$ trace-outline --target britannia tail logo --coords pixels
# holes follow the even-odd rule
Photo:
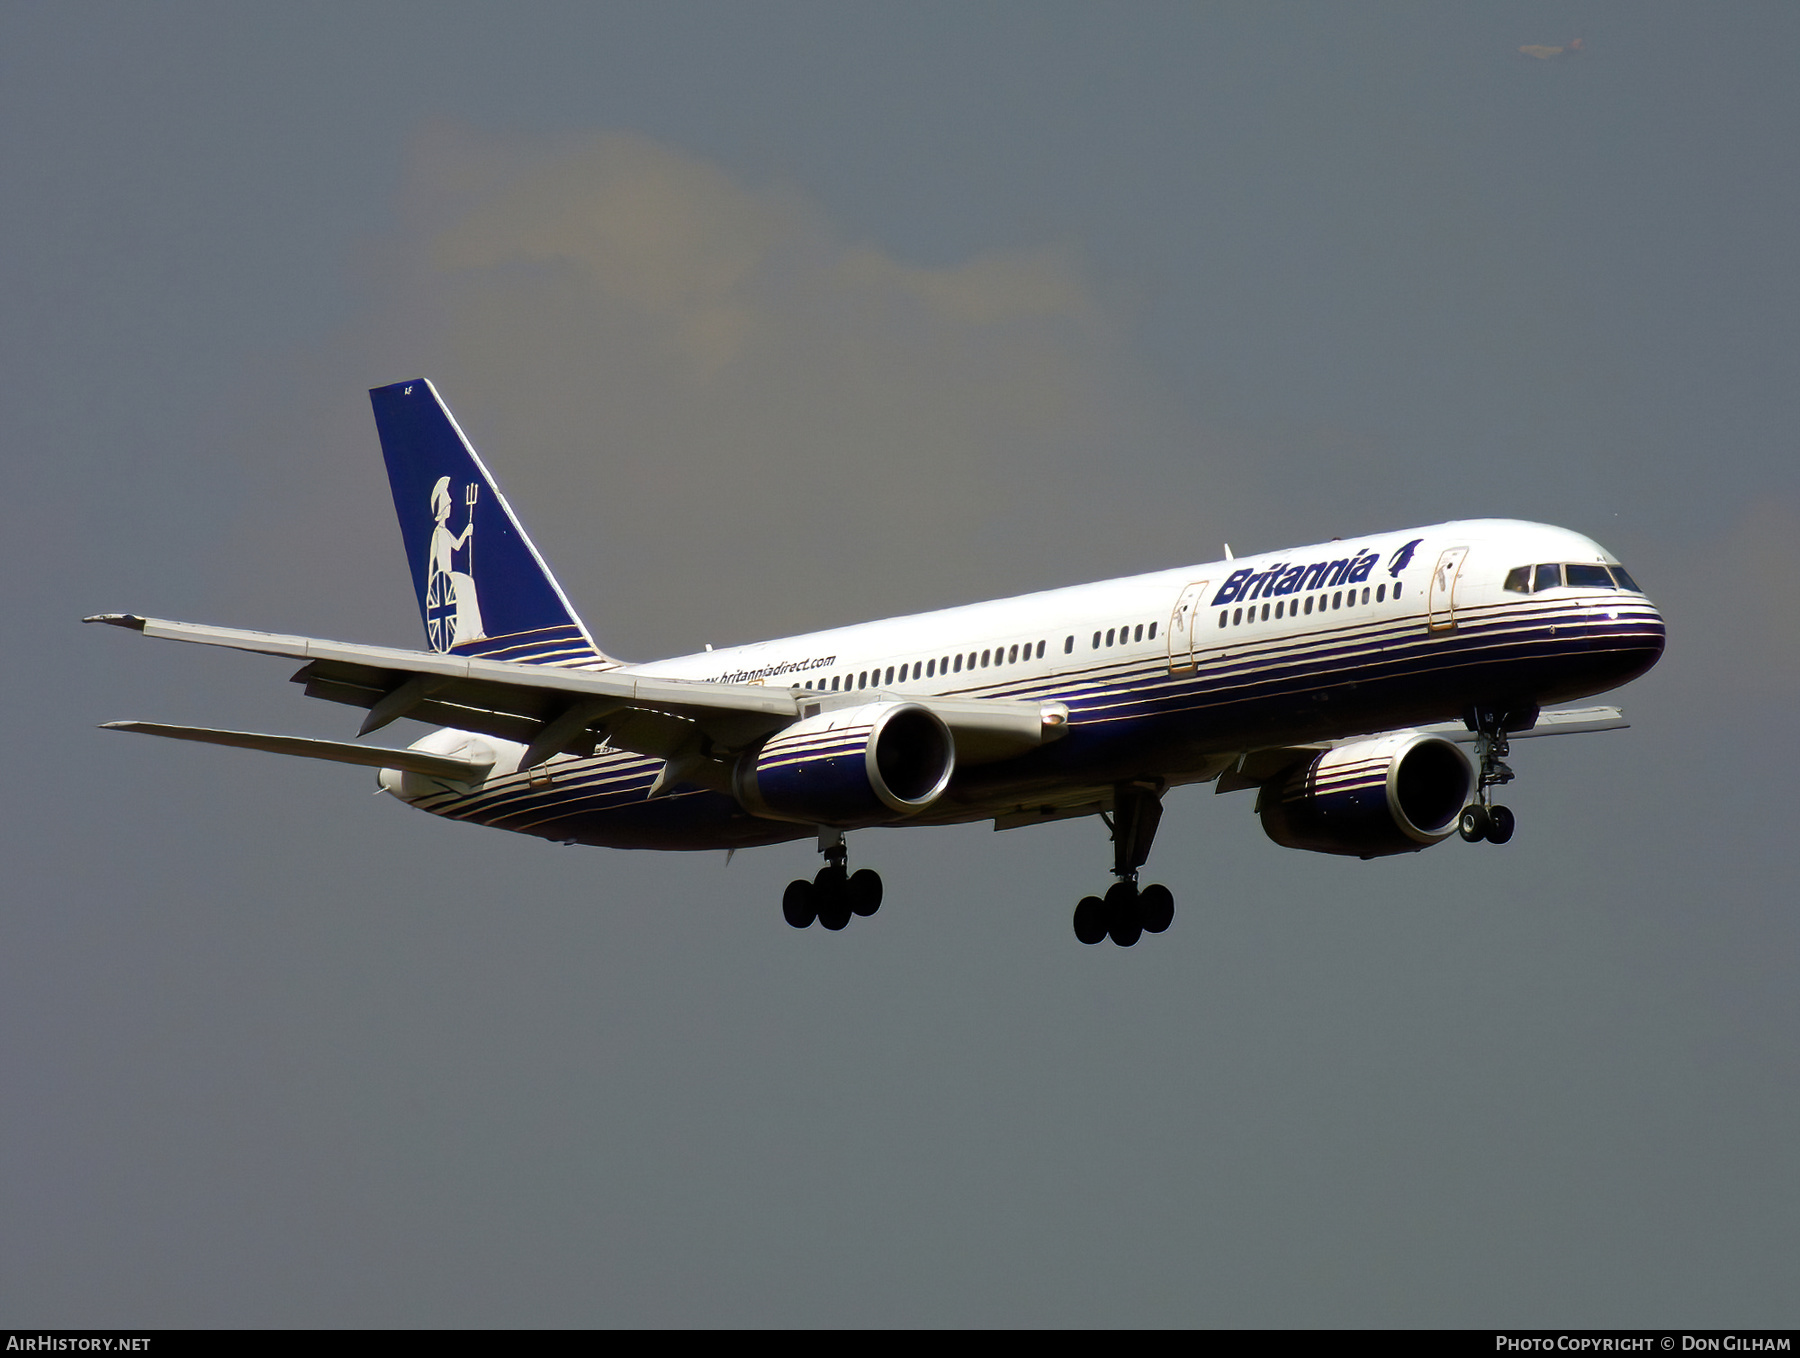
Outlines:
[[[481,486],[475,482],[464,485],[463,502],[467,506],[468,520],[459,535],[447,527],[453,508],[449,476],[439,477],[430,495],[430,510],[434,523],[430,540],[425,616],[428,641],[434,651],[445,652],[456,646],[485,637],[473,569],[475,512]],[[459,552],[464,570],[455,569]]]

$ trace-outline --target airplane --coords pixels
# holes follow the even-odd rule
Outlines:
[[[848,870],[848,830],[991,820],[997,831],[1097,815],[1112,833],[1112,886],[1077,903],[1072,922],[1079,941],[1130,946],[1171,926],[1175,899],[1166,885],[1139,886],[1169,788],[1212,781],[1217,792],[1252,791],[1262,829],[1279,846],[1366,859],[1419,851],[1449,838],[1505,844],[1517,822],[1492,793],[1512,780],[1511,739],[1623,728],[1617,707],[1554,708],[1626,684],[1655,665],[1666,641],[1663,616],[1616,559],[1591,539],[1563,528],[1506,519],[1457,521],[1226,559],[644,663],[627,663],[600,650],[434,385],[418,378],[369,393],[429,649],[398,649],[114,614],[84,618],[157,637],[296,659],[305,695],[367,710],[358,738],[406,717],[438,728],[405,748],[133,721],[105,723],[120,730],[374,767],[380,789],[425,812],[572,844],[669,850],[734,850],[815,836],[824,866],[783,893],[786,923],[837,930],[881,907],[883,882],[873,869]]]

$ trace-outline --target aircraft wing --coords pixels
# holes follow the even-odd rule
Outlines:
[[[1294,746],[1270,747],[1247,751],[1216,779],[1216,794],[1257,787],[1327,749],[1371,738],[1365,735]],[[1532,727],[1507,733],[1509,740],[1543,736],[1591,733],[1630,728],[1620,708],[1609,706],[1595,706],[1586,708],[1545,710],[1539,713]],[[1404,728],[1459,744],[1475,744],[1479,735],[1459,721]]]
[[[292,679],[305,685],[306,695],[369,709],[359,734],[370,733],[401,717],[507,739],[528,746],[519,766],[527,769],[561,752],[590,756],[599,744],[670,760],[731,756],[791,723],[811,709],[902,697],[867,691],[849,695],[643,676],[626,667],[586,670],[365,645],[116,614],[85,618],[152,636],[306,661]],[[956,739],[959,763],[978,763],[1022,753],[1063,732],[1068,712],[1059,704],[903,696],[930,709],[946,722]]]

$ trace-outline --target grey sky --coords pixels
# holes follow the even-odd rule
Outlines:
[[[1800,251],[1800,17],[1783,5],[116,6],[18,4],[0,12],[0,390],[7,750],[0,956],[0,1324],[517,1324],[1793,1325],[1800,1288],[1795,859],[1785,815],[1800,661]],[[885,874],[889,905],[841,935],[787,930],[776,903],[810,847],[691,857],[565,849],[418,816],[350,770],[94,732],[126,717],[347,737],[343,710],[302,701],[281,665],[133,639],[74,621],[105,608],[405,645],[419,633],[364,389],[417,374],[435,378],[606,647],[635,658],[1171,564],[1450,517],[1516,514],[1589,532],[1620,555],[1670,617],[1664,664],[1621,694],[1631,731],[1520,746],[1516,840],[1362,864],[1278,849],[1238,797],[1172,793],[1149,873],[1177,894],[1175,928],[1129,951],[1075,944],[1068,911],[1107,877],[1101,826],[858,833],[852,858]],[[1520,55],[1582,36],[1580,56]]]

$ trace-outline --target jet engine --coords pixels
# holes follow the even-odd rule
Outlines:
[[[752,814],[769,818],[843,827],[889,823],[915,815],[932,805],[948,786],[955,767],[955,743],[949,728],[937,714],[917,703],[886,701],[822,712],[788,726],[739,760],[732,777],[733,793]]]
[[[1443,739],[1414,732],[1354,742],[1328,750],[1284,776],[1263,785],[1255,808],[1270,839],[1286,847],[1367,858],[1417,851],[1441,841],[1453,832],[1474,785],[1470,762],[1457,746]]]

